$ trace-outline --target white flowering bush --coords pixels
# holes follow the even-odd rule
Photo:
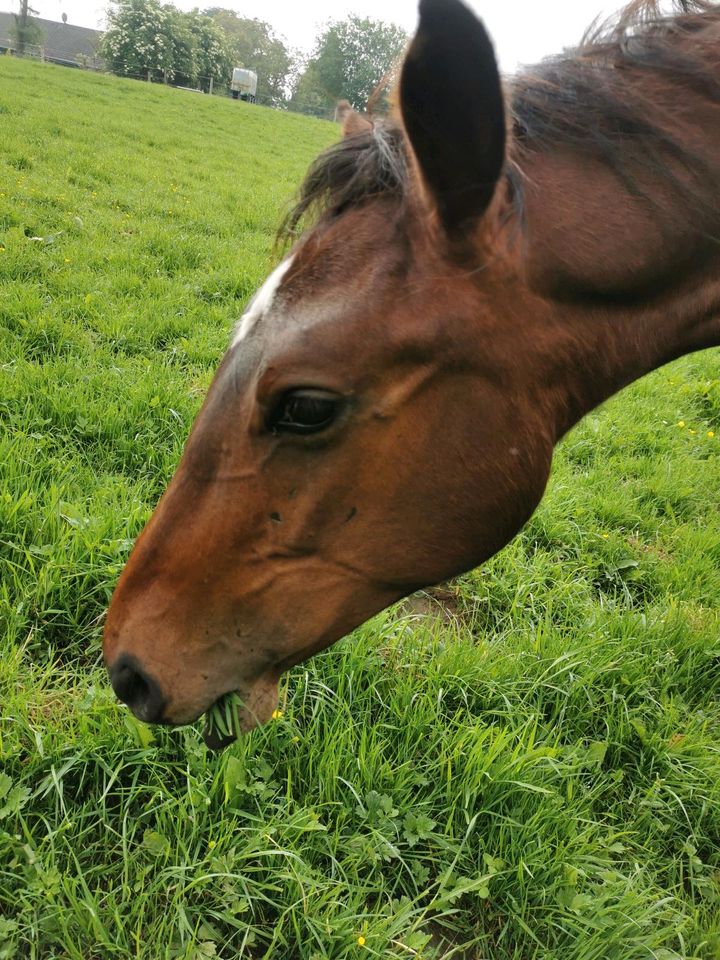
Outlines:
[[[190,28],[195,40],[199,77],[228,82],[233,66],[233,56],[229,39],[224,29],[208,16],[195,12],[186,15],[190,22]]]
[[[208,17],[196,11],[185,14],[170,4],[163,4],[156,0],[117,0],[108,11],[108,28],[101,41],[101,53],[112,71],[121,75],[138,77],[151,80],[163,80],[194,85],[203,81],[227,79],[233,65],[225,32]]]

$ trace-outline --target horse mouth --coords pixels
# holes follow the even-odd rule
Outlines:
[[[204,741],[208,749],[214,752],[220,752],[235,742],[238,738],[236,734],[222,734],[206,720],[203,728],[202,735]]]
[[[202,735],[206,745],[211,750],[218,751],[227,747],[237,740],[248,728],[245,704],[239,691],[230,691],[220,696],[206,711]]]
[[[229,691],[218,698],[205,713],[205,722],[202,733],[203,738],[208,748],[215,751],[222,750],[256,727],[263,724],[269,720],[277,706],[278,699],[277,676],[272,676],[255,682],[247,691]]]

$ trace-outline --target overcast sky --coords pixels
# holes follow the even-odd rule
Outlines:
[[[598,14],[606,16],[622,4],[622,0],[492,0],[468,0],[470,6],[483,17],[493,36],[503,71],[513,71],[518,64],[532,63],[546,55],[578,42],[585,29]],[[213,5],[230,7],[243,16],[256,17],[270,22],[291,46],[309,50],[322,24],[331,18],[340,19],[350,13],[395,22],[411,32],[416,22],[417,0],[288,0],[174,0],[175,5],[185,10]],[[70,23],[102,29],[107,0],[31,0],[31,4],[41,17],[59,20],[64,11]],[[10,0],[0,0],[0,7],[11,10],[17,5]]]

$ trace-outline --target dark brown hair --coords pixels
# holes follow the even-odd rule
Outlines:
[[[665,99],[668,86],[678,88],[678,101],[692,95],[720,104],[718,36],[709,42],[699,36],[695,44],[680,40],[720,22],[720,6],[708,0],[674,0],[671,12],[663,15],[658,0],[634,0],[613,20],[591,26],[579,46],[522,71],[510,80],[508,90],[513,119],[514,139],[506,172],[517,199],[521,178],[516,174],[530,153],[554,149],[563,144],[594,155],[610,166],[632,192],[637,192],[638,169],[649,169],[674,191],[682,192],[688,218],[700,214],[706,219],[720,183],[720,171],[698,155],[684,139],[677,116],[664,105],[648,111],[648,85],[636,83],[639,76],[661,78]],[[299,197],[280,227],[280,240],[292,239],[306,220],[336,217],[346,210],[380,196],[406,199],[410,170],[403,128],[390,118],[376,121],[372,130],[343,139],[315,159],[300,189]]]

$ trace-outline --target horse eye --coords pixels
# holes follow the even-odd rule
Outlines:
[[[339,397],[317,390],[292,390],[284,395],[269,417],[268,426],[274,433],[282,432],[298,434],[308,434],[320,432],[328,427],[334,421],[339,405]]]

